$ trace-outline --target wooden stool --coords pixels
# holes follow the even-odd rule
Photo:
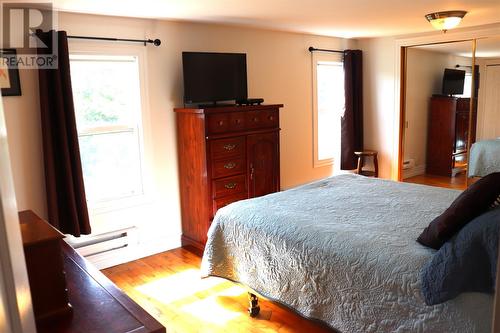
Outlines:
[[[377,151],[369,150],[364,150],[366,151],[362,151],[354,152],[355,155],[358,156],[358,160],[357,173],[361,175],[373,177],[378,177],[378,156],[377,158],[378,153]],[[365,163],[365,157],[373,157],[374,171],[371,171],[363,170],[363,167]]]

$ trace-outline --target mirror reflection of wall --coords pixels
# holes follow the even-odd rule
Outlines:
[[[480,74],[478,97],[478,112],[477,139],[482,140],[495,139],[500,137],[500,37],[488,38],[477,40],[476,63],[479,67]]]
[[[403,157],[402,175],[403,181],[451,188],[462,189],[466,188],[467,146],[469,123],[470,99],[472,91],[472,41],[415,46],[407,48],[406,77],[405,119],[403,143]]]
[[[479,74],[478,87],[477,127],[477,141],[471,146],[469,169],[469,177],[481,177],[493,172],[500,172],[500,63],[500,36],[481,39],[478,39],[476,43],[476,63]]]

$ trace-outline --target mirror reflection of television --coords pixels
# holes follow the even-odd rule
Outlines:
[[[445,68],[443,77],[442,94],[445,95],[459,95],[463,94],[464,90],[465,77],[466,71],[462,70],[453,69]]]
[[[246,54],[236,53],[187,52],[182,52],[184,84],[184,101],[186,104],[206,102],[229,101],[247,98],[247,85]]]

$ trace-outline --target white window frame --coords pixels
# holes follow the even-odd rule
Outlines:
[[[147,51],[145,47],[132,45],[118,45],[114,43],[111,45],[105,45],[102,43],[89,43],[78,41],[69,41],[70,58],[73,56],[92,56],[99,57],[128,56],[137,57],[139,70],[141,115],[138,128],[138,132],[141,158],[141,171],[143,190],[142,194],[128,196],[115,199],[110,199],[94,201],[87,199],[87,202],[90,215],[96,215],[128,208],[136,206],[149,204],[153,201],[152,178],[152,146],[150,116],[147,79]]]
[[[312,69],[312,82],[313,104],[313,168],[319,168],[327,166],[331,166],[336,163],[335,158],[323,159],[319,160],[318,129],[318,102],[317,79],[317,69],[318,63],[325,62],[337,62],[342,63],[343,59],[341,54],[333,53],[329,53],[313,52],[311,57]]]

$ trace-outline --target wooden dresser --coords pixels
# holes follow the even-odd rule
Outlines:
[[[32,297],[36,317],[37,333],[165,333],[166,329],[156,320],[116,286],[106,277],[82,257],[62,239],[61,235],[54,230],[44,237],[43,244],[50,240],[58,240],[58,251],[49,252],[45,251],[35,258],[25,249],[41,243],[38,231],[48,226],[48,223],[42,220],[31,211],[25,211],[20,213],[21,228],[25,250]],[[49,318],[36,315],[43,312],[48,306],[52,308],[61,303],[67,306],[68,300],[72,311],[59,315],[53,315]],[[59,295],[53,281],[59,279],[62,273],[65,277],[63,296]],[[47,267],[42,275],[32,275],[40,267]],[[63,302],[55,302],[61,298]],[[61,268],[56,270],[50,267]]]
[[[284,105],[237,106],[205,108],[176,108],[178,153],[182,222],[182,245],[200,254],[203,250],[207,239],[207,231],[217,210],[222,207],[239,200],[260,196],[279,191],[280,187],[279,142],[279,109]]]
[[[467,166],[467,144],[469,128],[469,120],[470,98],[461,98],[442,96],[433,96],[431,99],[428,124],[428,129],[426,173],[436,175],[451,177],[460,172],[465,170]],[[476,136],[477,103],[474,103],[473,111],[472,124],[471,143],[475,142]]]

